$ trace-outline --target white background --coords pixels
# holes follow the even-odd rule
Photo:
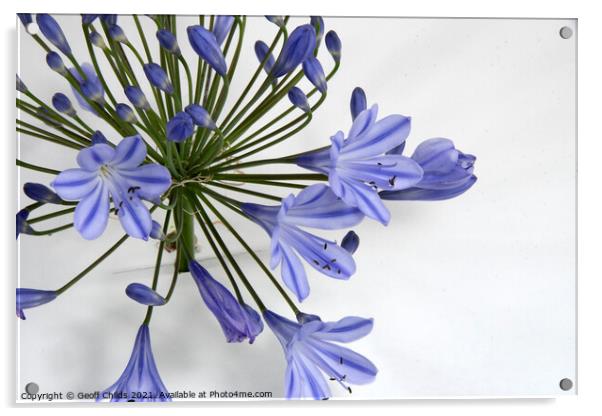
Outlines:
[[[582,372],[580,373],[580,377],[582,388],[580,392],[584,394],[587,398],[587,391],[589,390],[584,382],[584,377],[587,377],[588,370],[595,374],[596,372],[596,367],[593,365],[594,363],[590,361],[586,366],[582,366]],[[589,276],[590,279],[594,277],[593,273],[592,275],[593,270],[589,269],[586,266],[585,271],[582,267],[581,274],[582,278],[581,281],[583,286],[588,286],[589,282],[587,281]],[[588,149],[587,145],[591,145],[590,141],[587,140],[587,135],[584,140],[583,133],[581,135],[581,145],[582,153],[584,146],[588,151],[583,153],[586,155],[595,155],[594,149]],[[594,252],[588,252],[588,247],[587,243],[582,245],[582,253],[581,261],[587,261],[588,257],[588,253],[590,255]],[[587,355],[587,351],[595,351],[595,345],[586,342],[586,345],[581,347],[581,350],[586,352],[586,356]],[[584,298],[589,299],[590,296],[595,295],[595,289],[591,287],[591,290],[582,290],[582,293],[585,293]],[[561,15],[565,16],[573,14],[574,15],[578,14],[580,18],[584,15],[576,12],[571,14],[570,10],[564,11],[563,14],[561,9],[555,16]],[[584,229],[584,233],[587,237],[587,230],[595,231],[595,224],[590,222],[586,224],[588,224],[588,228]],[[587,161],[587,157],[585,157],[580,160],[582,160],[581,171],[588,169]],[[561,402],[559,407],[565,406],[566,404],[571,405],[576,403],[572,400],[565,401],[565,399]],[[405,10],[401,11],[395,11],[392,13],[401,14],[426,14],[424,13],[408,13],[410,12]],[[585,25],[583,25],[583,21],[581,21],[581,28],[580,26],[581,38],[582,44],[584,36],[583,31]],[[517,13],[521,10],[516,10],[512,13],[506,12],[502,12],[503,15],[512,15],[523,14],[521,13]],[[593,205],[582,202],[581,205],[581,209],[583,209],[584,205],[588,208],[594,208]],[[530,15],[542,15],[543,13],[537,11],[537,9],[533,9]],[[582,222],[588,220],[586,211],[581,217]],[[455,405],[454,407],[460,411],[460,406],[462,406],[462,410],[467,410],[463,407],[467,405],[465,404],[463,405]],[[466,14],[475,14],[478,9],[472,9]],[[586,335],[581,338],[583,341],[583,338],[591,339],[586,331]],[[445,12],[445,9],[437,9],[440,13]],[[545,406],[545,403],[538,403],[537,406]],[[485,11],[481,11],[481,15],[490,13]],[[9,301],[9,307],[6,309],[12,309],[12,305]],[[584,360],[583,354],[581,357],[582,362],[589,362]],[[458,14],[457,9],[454,9],[454,14]],[[415,110],[412,115],[417,118]],[[589,389],[593,388],[593,385],[589,384]],[[583,105],[582,110],[583,112],[583,107],[586,107],[584,111],[587,111],[587,107]],[[362,14],[361,8],[357,14]],[[580,400],[578,403],[584,403],[584,400]],[[469,410],[475,407],[473,404],[472,407],[468,407]],[[374,13],[374,10],[370,10],[370,13]],[[581,176],[587,176],[587,172]],[[581,406],[585,406],[585,404],[577,404]],[[424,405],[420,405],[420,408],[424,408]],[[551,411],[548,407],[545,411]],[[428,14],[433,14],[437,12],[431,12]],[[549,12],[544,14],[548,15],[552,12]],[[326,10],[323,14],[328,14]],[[336,14],[336,10],[331,13]],[[363,14],[367,13],[364,9]],[[371,95],[369,91],[369,96],[372,97],[372,93]],[[582,78],[581,80],[582,84],[584,81]],[[484,177],[481,173],[481,179]],[[582,312],[581,316],[582,318],[584,314]],[[532,408],[529,410],[534,411],[534,409]],[[581,68],[583,68],[583,64],[582,62]],[[585,158],[585,163],[582,162]],[[584,325],[585,326],[582,322],[582,329]],[[11,222],[12,220],[12,213],[11,215]],[[587,299],[585,305],[587,306]],[[583,193],[587,196],[586,192]],[[447,13],[449,15],[453,13]],[[416,126],[414,130],[416,132]],[[534,403],[533,401],[528,403]],[[454,138],[458,140],[455,136]],[[583,234],[580,236],[583,237]],[[585,275],[585,278],[582,277]],[[586,187],[582,187],[582,189]],[[583,282],[585,279],[585,283]],[[587,361],[587,357],[585,359]],[[549,402],[545,402],[549,404]],[[502,411],[505,409],[501,409]]]

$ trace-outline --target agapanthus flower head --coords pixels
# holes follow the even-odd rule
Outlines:
[[[194,130],[194,126],[192,117],[186,112],[177,112],[168,122],[166,128],[167,139],[171,141],[177,142],[181,142],[192,136]]]
[[[341,59],[342,44],[340,39],[338,35],[335,31],[331,30],[326,34],[325,41],[328,50],[333,59],[337,63],[339,63]]]
[[[26,288],[16,288],[16,314],[20,319],[25,320],[26,318],[24,313],[24,309],[32,308],[53,301],[57,296],[57,292],[55,291],[42,290]]]
[[[473,172],[476,159],[473,155],[463,153],[455,148],[454,144],[451,140],[443,138],[433,138],[422,142],[416,149],[411,157],[425,170],[422,180],[413,187],[397,191],[381,191],[381,198],[388,200],[444,200],[453,198],[465,192],[473,186],[477,179]]]
[[[69,71],[73,77],[77,80],[85,97],[100,104],[104,103],[104,88],[93,67],[90,63],[84,63],[80,66],[85,78],[84,78],[76,68],[69,68]],[[95,114],[96,112],[72,85],[72,91],[78,102],[81,107]]]
[[[241,208],[244,213],[263,228],[271,236],[271,258],[270,267],[274,270],[280,263],[282,278],[287,287],[302,301],[309,295],[309,285],[306,273],[299,255],[316,270],[330,277],[345,280],[355,273],[356,267],[351,254],[332,241],[321,238],[302,229],[299,227],[309,227],[321,229],[341,229],[356,225],[365,217],[357,208],[347,205],[333,193],[329,187],[323,184],[315,184],[303,189],[297,196],[291,195],[283,199],[282,204],[278,206],[270,206],[248,203],[241,204]]]
[[[136,86],[128,86],[124,88],[124,92],[131,104],[135,107],[139,109],[144,109],[142,110],[150,109],[150,105],[144,94],[140,88]]]
[[[96,31],[91,31],[89,34],[89,39],[92,44],[97,47],[104,50],[107,50],[107,46],[101,34]]]
[[[54,71],[64,76],[67,75],[67,70],[61,57],[57,52],[51,50],[46,56],[46,61],[49,67]]]
[[[23,82],[17,74],[16,77],[16,90],[19,92],[23,93],[27,93],[28,91],[27,87]]]
[[[84,25],[88,25],[94,22],[100,15],[98,14],[83,14],[81,15],[82,19],[82,22]]]
[[[310,19],[310,24],[315,28],[316,32],[316,47],[319,46],[322,40],[324,34],[324,30],[325,26],[323,18],[320,16],[311,16]]]
[[[108,399],[112,402],[126,402],[130,401],[153,402],[159,402],[172,401],[169,392],[161,380],[152,352],[150,336],[148,325],[144,324],[139,328],[131,356],[123,373],[115,383],[106,389],[100,392],[97,401]]]
[[[138,135],[125,138],[114,148],[107,144],[96,144],[81,150],[77,157],[78,168],[65,170],[58,175],[51,185],[63,200],[79,201],[75,210],[74,225],[77,231],[86,239],[95,239],[103,233],[107,225],[110,211],[109,203],[112,199],[117,214],[123,228],[132,237],[147,240],[152,228],[152,221],[150,213],[142,200],[156,200],[171,186],[171,175],[165,167],[157,164],[143,164],[148,150],[143,140]]]
[[[307,113],[311,111],[311,109],[307,97],[300,88],[296,87],[292,87],[288,93],[288,97],[291,103],[303,111]]]
[[[217,72],[220,76],[226,76],[227,70],[227,64],[214,33],[199,25],[195,25],[187,27],[187,32],[190,44],[195,52]]]
[[[40,30],[45,37],[50,42],[63,53],[69,56],[72,52],[65,36],[59,24],[53,17],[48,14],[36,14],[36,21]]]
[[[346,234],[341,242],[341,247],[348,251],[350,254],[354,254],[357,250],[359,246],[360,242],[359,236],[353,231],[351,230]]]
[[[174,91],[173,86],[167,74],[163,68],[159,65],[155,63],[149,63],[144,65],[144,70],[145,74],[151,85],[171,95]]]
[[[302,67],[305,75],[316,88],[323,94],[327,91],[327,84],[323,68],[317,58],[310,56],[303,62]]]
[[[284,45],[272,69],[271,74],[277,78],[282,76],[294,70],[299,65],[312,55],[316,44],[316,34],[315,30],[311,24],[306,24],[300,26],[293,30]]]
[[[70,99],[66,95],[62,93],[55,93],[52,98],[52,102],[53,106],[57,111],[65,114],[71,117],[76,116],[76,111],[73,106]]]
[[[23,190],[26,196],[30,197],[29,198],[38,202],[56,204],[62,204],[64,201],[54,192],[49,188],[42,184],[36,183],[28,182],[23,185]]]
[[[228,342],[242,342],[247,338],[251,344],[255,339],[263,330],[263,324],[258,313],[246,304],[239,303],[229,290],[211,276],[208,271],[197,262],[193,260],[189,262],[188,267],[203,299],[207,306],[217,319]]]
[[[234,16],[224,15],[216,16],[213,28],[213,32],[217,41],[218,45],[222,45],[231,29],[234,22]]]
[[[139,283],[132,283],[127,286],[125,291],[127,296],[139,303],[144,305],[153,306],[160,306],[165,304],[166,300],[154,290],[147,286],[143,284]]]
[[[364,337],[370,333],[373,327],[373,320],[350,316],[335,322],[322,322],[316,315],[306,315],[311,319],[300,319],[301,323],[289,320],[267,309],[263,314],[266,322],[282,345],[287,361],[285,377],[285,397],[291,399],[309,398],[320,400],[331,397],[331,391],[326,378],[337,383],[351,393],[350,385],[363,385],[373,381],[378,371],[375,365],[365,357],[336,343],[348,343]]]
[[[273,66],[275,61],[273,55],[271,54],[269,46],[259,39],[255,44],[254,48],[256,56],[260,63],[264,61],[263,68],[267,74],[270,72]]]
[[[122,103],[118,103],[115,107],[116,114],[117,114],[119,118],[125,122],[130,123],[136,123],[137,119],[135,114],[131,107],[130,107],[126,104]]]
[[[99,144],[109,144],[108,140],[106,138],[102,132],[97,130],[98,131],[95,131],[91,137],[91,141],[92,145]]]
[[[388,155],[384,153],[405,141],[410,131],[410,118],[400,115],[390,115],[376,122],[378,109],[375,104],[371,109],[363,111],[354,121],[346,139],[341,130],[332,136],[330,148],[304,154],[297,159],[297,165],[328,175],[330,185],[334,193],[350,206],[356,207],[367,216],[387,225],[390,219],[390,213],[380,198],[377,190],[398,190],[412,187],[422,179],[423,171],[419,164],[412,159],[401,155]]]
[[[156,32],[156,36],[162,48],[171,53],[178,56],[181,55],[181,51],[175,35],[171,31],[167,29],[160,29]]]
[[[212,120],[211,116],[206,109],[201,106],[197,104],[189,104],[185,109],[186,113],[191,117],[194,124],[201,127],[206,128],[210,130],[216,130],[216,123]]]
[[[367,109],[367,102],[366,95],[364,91],[361,87],[356,87],[352,92],[351,96],[350,105],[350,109],[352,117],[352,120],[355,120],[360,113]],[[402,143],[405,144],[405,141]]]
[[[28,13],[17,13],[17,15],[24,27],[26,27],[31,23],[33,22],[32,14]]]
[[[28,216],[29,218],[30,211],[26,209],[21,209],[23,210],[18,211],[16,215],[16,239],[21,234],[32,234],[34,231],[27,221]]]

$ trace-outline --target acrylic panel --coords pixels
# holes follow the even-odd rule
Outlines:
[[[98,16],[82,15],[34,15],[17,22],[18,74],[24,85],[18,86],[17,159],[32,166],[18,168],[18,198],[21,215],[17,214],[18,288],[49,291],[17,294],[26,320],[17,320],[17,401],[94,401],[99,392],[110,391],[116,399],[140,401],[161,391],[173,394],[173,400],[256,400],[294,398],[373,399],[556,396],[576,393],[576,87],[577,21],[569,19],[497,19],[292,17]],[[125,235],[131,236],[81,279],[72,280]],[[245,302],[240,304],[222,259]],[[249,247],[252,257],[230,231],[236,231]],[[157,252],[162,252],[161,267],[155,268]],[[167,211],[171,219],[161,240]],[[136,90],[123,88],[138,84],[145,99]],[[173,280],[176,262],[182,272]]]

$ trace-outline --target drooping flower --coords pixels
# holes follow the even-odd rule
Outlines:
[[[419,182],[423,174],[421,166],[410,158],[399,155],[385,155],[387,151],[404,142],[410,131],[410,118],[400,115],[390,115],[376,122],[377,107],[375,104],[371,109],[363,111],[354,121],[346,139],[341,131],[331,137],[332,145],[328,148],[303,154],[296,160],[299,166],[328,175],[330,185],[334,193],[350,206],[356,207],[367,216],[387,225],[390,219],[390,213],[379,197],[378,190],[398,190],[408,188]]]
[[[148,63],[143,66],[145,74],[151,85],[171,95],[174,91],[173,86],[167,74],[163,68],[159,65],[155,63]]]
[[[115,108],[116,113],[119,118],[125,122],[130,123],[136,123],[137,119],[135,115],[133,110],[126,104],[122,103],[118,103]]]
[[[171,177],[169,171],[163,166],[156,164],[142,164],[147,155],[147,147],[139,135],[124,138],[115,149],[107,144],[95,144],[78,152],[77,163],[81,167],[62,171],[51,184],[62,199],[80,201],[75,209],[74,222],[76,230],[86,239],[95,239],[103,233],[107,225],[109,214],[109,197],[112,199],[116,212],[125,231],[132,237],[147,240],[152,228],[152,219],[149,211],[141,199],[153,201],[160,197],[171,185]]]
[[[302,90],[297,87],[292,87],[288,93],[288,97],[291,103],[306,113],[310,112],[311,110],[307,97]]]
[[[62,93],[55,93],[52,98],[52,102],[53,106],[57,111],[65,114],[71,117],[76,116],[76,111],[68,97]]]
[[[190,104],[185,108],[185,112],[192,118],[193,123],[201,127],[206,128],[210,130],[216,130],[216,124],[212,119],[208,111],[201,106],[197,104]]]
[[[342,44],[339,37],[335,31],[331,30],[326,34],[325,41],[327,48],[335,63],[340,63],[341,57]]]
[[[63,76],[67,75],[67,70],[61,57],[57,52],[51,51],[46,56],[46,61],[49,67],[54,71],[58,73]]]
[[[354,254],[357,250],[359,246],[360,242],[359,236],[353,231],[349,231],[344,237],[341,243],[341,247],[348,251],[350,254]]]
[[[316,88],[323,94],[327,91],[327,84],[324,72],[322,66],[318,60],[315,57],[311,56],[303,62],[302,67],[305,75]]]
[[[372,382],[378,371],[374,364],[368,359],[352,350],[334,343],[348,343],[364,337],[371,332],[374,320],[356,317],[346,317],[336,322],[323,322],[315,315],[299,314],[298,319],[299,323],[287,319],[267,309],[263,315],[266,322],[272,330],[283,347],[287,363],[285,378],[285,396],[289,399],[311,398],[321,400],[331,397],[331,392],[326,379],[336,382],[351,393],[352,391],[348,384],[361,385]]]
[[[231,29],[234,22],[234,16],[224,15],[218,15],[215,19],[213,30],[218,45],[222,45]]]
[[[29,198],[38,202],[57,204],[62,204],[64,201],[54,192],[43,184],[29,182],[24,184],[23,189],[25,195],[29,197]]]
[[[355,120],[360,113],[367,109],[367,102],[366,95],[363,89],[357,86],[352,92],[350,103],[350,108],[351,112],[352,120]]]
[[[88,63],[81,64],[81,69],[85,76],[85,80],[76,68],[69,68],[69,71],[73,77],[77,80],[80,85],[82,92],[88,99],[100,103],[104,103],[104,89],[101,82],[96,73],[93,66]],[[96,112],[72,85],[72,91],[79,104],[82,108],[95,114]]]
[[[27,221],[30,211],[26,209],[21,209],[16,215],[16,236],[17,240],[20,234],[32,234],[34,231]]]
[[[249,339],[249,343],[253,343],[254,339],[263,331],[263,324],[258,313],[246,304],[239,303],[229,290],[211,276],[205,268],[195,261],[190,261],[188,265],[190,271],[198,287],[200,294],[207,306],[217,319],[228,342],[242,342],[246,339]]]
[[[187,27],[187,32],[190,43],[194,51],[220,75],[225,76],[227,72],[227,65],[223,54],[214,33],[199,25],[195,25]]]
[[[156,32],[156,36],[161,46],[167,51],[177,56],[181,55],[181,51],[178,44],[177,40],[174,34],[170,31],[166,29],[161,29]]]
[[[416,149],[412,157],[422,168],[424,172],[422,180],[413,187],[396,191],[381,191],[381,198],[388,200],[443,200],[453,198],[463,193],[472,187],[478,178],[473,174],[476,157],[472,155],[463,153],[455,148],[454,144],[451,140],[443,138],[433,138],[422,142]]]
[[[263,67],[264,71],[269,74],[273,66],[275,61],[273,56],[270,51],[270,49],[267,44],[260,40],[258,40],[255,44],[254,48],[256,56],[259,62],[264,62]]]
[[[329,277],[346,280],[355,272],[356,266],[351,254],[334,242],[321,238],[301,229],[300,227],[309,227],[329,230],[346,228],[358,224],[363,218],[363,214],[356,208],[346,204],[334,194],[330,188],[323,184],[314,184],[302,190],[297,196],[291,195],[283,199],[282,204],[278,206],[270,206],[248,203],[241,204],[242,211],[265,230],[271,236],[271,258],[270,267],[274,270],[280,263],[282,278],[287,287],[302,301],[308,296],[310,291],[307,276],[299,255],[315,269]]]
[[[42,290],[26,288],[16,288],[16,314],[20,319],[25,320],[26,318],[23,310],[26,309],[35,307],[53,301],[57,296],[57,292],[55,291]]]
[[[144,94],[140,88],[136,86],[128,86],[124,88],[124,92],[129,100],[133,106],[139,109],[150,109],[150,105]]]
[[[167,139],[171,141],[177,142],[181,142],[193,135],[194,129],[193,120],[191,116],[186,112],[177,112],[168,122],[166,128]]]
[[[36,14],[36,21],[42,33],[46,38],[50,42],[62,52],[66,55],[71,55],[72,51],[60,26],[56,20],[48,14]]]
[[[139,328],[131,356],[123,373],[115,383],[106,389],[100,392],[96,401],[108,399],[112,402],[126,402],[130,401],[153,402],[157,402],[172,401],[167,389],[161,379],[154,358],[152,351],[149,329],[147,325],[143,324]]]
[[[144,305],[153,306],[160,306],[165,304],[166,300],[154,290],[143,284],[139,283],[130,283],[126,288],[126,295],[137,302]]]
[[[278,78],[294,70],[299,65],[312,55],[316,44],[316,35],[314,27],[309,24],[305,24],[298,27],[291,33],[284,45],[271,71],[272,76]]]

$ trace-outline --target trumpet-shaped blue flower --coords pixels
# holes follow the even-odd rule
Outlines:
[[[136,86],[128,86],[124,88],[124,92],[129,100],[133,106],[139,109],[150,109],[150,105],[144,94],[140,88]]]
[[[67,75],[67,70],[61,57],[57,52],[51,51],[46,56],[46,61],[49,67],[54,71],[64,76]]]
[[[311,111],[307,97],[298,87],[292,87],[288,93],[288,97],[291,103],[303,111],[307,113]]]
[[[216,130],[216,125],[209,114],[206,109],[201,106],[197,104],[189,104],[185,109],[186,113],[192,118],[193,123],[201,127],[206,128],[212,130]]]
[[[274,270],[280,263],[282,278],[287,287],[302,301],[308,296],[310,291],[306,272],[299,256],[315,269],[329,277],[346,280],[355,272],[356,266],[351,254],[333,242],[314,235],[298,227],[309,227],[321,229],[340,229],[358,224],[365,217],[357,208],[347,205],[335,195],[329,187],[323,184],[316,184],[303,189],[297,196],[291,195],[283,199],[282,204],[278,206],[268,206],[249,203],[242,203],[241,208],[246,215],[262,227],[271,236],[271,258],[270,267]]]
[[[478,178],[473,174],[474,168],[475,156],[463,153],[455,148],[454,144],[451,140],[443,138],[434,138],[422,142],[416,149],[412,157],[421,166],[424,171],[423,179],[413,187],[397,191],[381,191],[381,198],[388,200],[443,200],[452,198],[460,195],[472,187]]]
[[[263,69],[267,72],[265,73],[270,73],[275,61],[273,56],[270,51],[268,46],[264,41],[258,40],[255,44],[254,48],[256,56],[260,63],[264,62],[263,63]]]
[[[47,39],[50,42],[62,52],[66,55],[71,55],[72,51],[60,26],[54,18],[48,14],[36,14],[36,21],[42,33]]]
[[[154,290],[143,284],[139,283],[130,283],[126,288],[126,295],[137,302],[144,305],[155,306],[160,306],[165,304],[166,300]]]
[[[350,206],[356,207],[367,216],[387,225],[390,219],[390,213],[379,197],[378,190],[398,190],[408,188],[419,182],[423,174],[421,166],[410,158],[399,155],[384,155],[388,150],[404,142],[410,131],[410,118],[399,115],[390,115],[376,122],[377,107],[375,104],[371,109],[363,111],[354,121],[346,139],[340,130],[331,139],[332,145],[328,148],[301,155],[296,161],[299,166],[329,175],[330,185],[335,194]]]
[[[218,45],[222,45],[227,36],[230,31],[235,19],[234,20],[234,16],[222,15],[218,15],[215,19],[213,30]]]
[[[348,343],[364,337],[370,333],[373,327],[373,320],[356,317],[346,317],[336,322],[323,322],[316,315],[298,314],[299,323],[287,319],[267,309],[263,315],[265,320],[283,347],[287,363],[285,378],[285,395],[288,399],[311,398],[318,400],[327,399],[332,395],[326,379],[336,382],[351,393],[351,389],[347,384],[360,385],[372,382],[378,371],[374,364],[368,359],[352,350],[334,343]]]
[[[316,33],[314,27],[310,24],[306,24],[298,27],[291,33],[284,45],[272,69],[271,74],[277,78],[282,76],[294,70],[299,65],[312,55],[316,44]]]
[[[350,103],[350,108],[351,112],[352,120],[355,120],[360,113],[367,109],[367,102],[366,95],[363,89],[357,86],[352,92]]]
[[[103,233],[107,225],[110,210],[109,206],[112,199],[118,217],[125,231],[132,237],[147,240],[152,228],[152,219],[149,211],[141,199],[153,201],[160,197],[171,185],[171,176],[166,168],[157,164],[142,164],[146,157],[147,149],[143,140],[138,136],[125,137],[115,148],[107,144],[97,144],[81,150],[76,158],[79,168],[66,170],[60,173],[51,184],[62,199],[79,201],[74,216],[74,224],[77,231],[86,239],[95,239]]]
[[[167,139],[171,141],[177,142],[181,142],[192,136],[194,130],[193,119],[188,113],[184,112],[179,112],[172,117],[168,122],[166,128]]]
[[[76,111],[68,97],[62,93],[55,93],[52,98],[52,102],[53,106],[57,111],[65,114],[71,117],[76,116]]]
[[[205,268],[195,261],[190,261],[188,266],[191,273],[203,299],[207,306],[217,319],[228,342],[242,342],[246,339],[249,339],[249,343],[253,343],[254,339],[263,331],[263,324],[258,313],[246,304],[239,303],[229,290],[211,276]]]
[[[25,195],[29,197],[29,198],[38,202],[57,204],[62,204],[64,201],[54,192],[50,189],[44,185],[37,183],[33,183],[29,182],[24,184],[23,189]]]
[[[331,30],[326,34],[325,41],[327,48],[335,63],[339,63],[341,59],[342,44],[340,39],[336,32]]]
[[[225,76],[227,72],[227,65],[223,54],[214,33],[199,25],[196,25],[187,27],[187,32],[190,43],[194,51],[216,71],[220,76]]]
[[[76,68],[70,68],[69,71],[73,77],[77,80],[80,85],[83,94],[92,101],[95,101],[99,103],[104,103],[104,89],[101,82],[96,73],[92,65],[88,63],[84,63],[80,66],[85,77],[84,79]],[[72,91],[79,104],[82,108],[95,114],[97,113],[72,85]]]
[[[302,67],[305,75],[316,88],[323,94],[327,91],[327,85],[325,75],[322,66],[318,60],[315,57],[311,56],[303,62]]]
[[[24,288],[16,288],[16,314],[20,319],[25,320],[26,318],[23,311],[25,309],[31,308],[53,301],[57,296],[57,292],[52,291]]]
[[[161,46],[167,51],[177,56],[181,55],[181,51],[179,45],[175,36],[172,32],[166,29],[161,29],[156,32],[156,36]]]
[[[359,246],[360,242],[359,236],[353,231],[349,231],[344,237],[341,243],[341,247],[348,251],[350,254],[354,254],[357,250]]]
[[[115,383],[106,389],[100,392],[96,401],[100,401],[104,399],[108,399],[112,402],[126,402],[130,401],[153,402],[158,402],[171,401],[168,391],[161,379],[156,365],[152,351],[149,329],[147,325],[143,324],[139,328],[132,353],[127,365],[123,373]]]
[[[145,74],[151,85],[171,95],[174,91],[173,86],[171,82],[164,69],[159,65],[155,63],[148,63],[143,66]]]
[[[137,119],[135,115],[133,110],[126,104],[122,103],[118,103],[115,108],[116,113],[119,118],[125,122],[129,123],[133,123],[137,122]]]
[[[21,209],[16,215],[16,237],[18,240],[18,237],[21,233],[26,234],[32,234],[34,231],[27,221],[30,211],[26,209]]]

